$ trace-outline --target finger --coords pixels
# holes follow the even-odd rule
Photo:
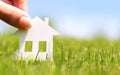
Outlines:
[[[13,5],[13,1],[7,0],[0,0],[8,4]]]
[[[0,19],[1,19],[11,25],[18,28],[19,29],[28,29],[30,26],[30,22],[29,18],[26,13],[17,8],[10,5],[8,5],[5,3],[1,1],[0,2]]]
[[[28,6],[27,8],[28,4],[28,0],[13,0],[14,6],[15,6],[22,10],[26,12],[28,12],[28,8],[27,10]]]

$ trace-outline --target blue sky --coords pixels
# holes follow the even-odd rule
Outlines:
[[[29,13],[30,17],[41,16],[47,16],[51,18],[49,19],[54,19],[56,25],[58,30],[63,34],[63,33],[68,35],[70,36],[74,36],[79,38],[83,38],[94,37],[92,36],[97,34],[97,32],[99,32],[104,33],[107,37],[112,38],[116,38],[120,36],[120,1],[118,0],[29,0],[29,7],[28,5]],[[11,28],[10,26],[6,25],[2,22],[2,23],[0,22],[1,27],[0,30],[5,30],[7,28]]]

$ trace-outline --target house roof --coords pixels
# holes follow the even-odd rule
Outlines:
[[[20,35],[20,37],[24,36],[25,38],[30,40],[31,38],[31,40],[34,39],[39,39],[44,38],[44,39],[54,35],[59,35],[59,33],[57,32],[52,28],[47,24],[49,23],[47,23],[40,18],[38,17],[36,17],[32,19],[31,22],[31,28],[29,30],[23,31],[19,31],[14,34],[19,35]]]

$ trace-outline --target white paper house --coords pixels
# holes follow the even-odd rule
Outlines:
[[[20,60],[22,59],[24,60],[28,59],[28,61],[31,57],[35,60],[47,60],[45,59],[50,60],[52,61],[53,59],[53,35],[59,35],[59,33],[54,30],[54,29],[49,26],[49,20],[50,19],[46,18],[43,20],[38,17],[34,17],[36,18],[32,19],[31,24],[31,28],[25,31],[19,31],[16,33],[14,33],[20,36],[20,51],[19,49],[16,53],[16,58]],[[40,41],[46,41],[46,52],[38,52],[39,45],[38,45]],[[32,41],[32,52],[25,52],[25,42],[28,41]]]

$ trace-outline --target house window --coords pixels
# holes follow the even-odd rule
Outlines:
[[[25,44],[25,51],[28,52],[32,52],[32,41],[26,41]]]
[[[40,41],[39,44],[39,52],[46,52],[46,41]]]

